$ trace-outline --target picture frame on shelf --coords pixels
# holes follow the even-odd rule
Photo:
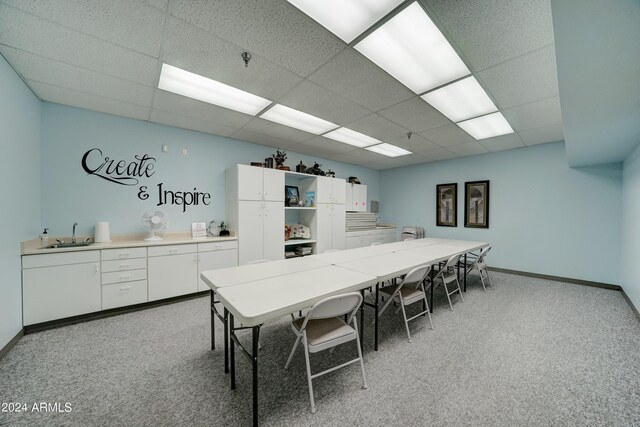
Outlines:
[[[293,207],[297,207],[299,202],[299,190],[297,186],[292,186],[286,185],[285,188],[285,206]]]
[[[440,184],[436,186],[436,226],[457,227],[457,183],[449,183],[447,184]]]
[[[316,192],[314,191],[307,191],[305,195],[305,207],[315,207],[316,205]]]
[[[490,180],[484,180],[480,181],[465,182],[465,227],[474,228],[489,228],[489,200]]]

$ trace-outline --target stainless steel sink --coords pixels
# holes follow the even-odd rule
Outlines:
[[[74,242],[76,243],[68,242],[65,242],[61,243],[57,243],[48,245],[41,248],[42,249],[59,249],[66,248],[81,247],[88,246],[92,244],[92,242]]]

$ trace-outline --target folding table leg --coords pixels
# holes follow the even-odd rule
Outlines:
[[[234,390],[236,389],[235,366],[235,345],[234,341],[232,337],[233,337],[235,333],[234,324],[234,316],[230,313],[227,314],[226,308],[225,310],[225,318],[228,314],[228,319],[230,334],[231,339],[229,340],[230,348],[230,362],[231,376],[230,374],[231,380],[231,389]]]
[[[211,350],[215,350],[215,313],[214,302],[215,302],[214,293],[212,289],[210,292],[211,314]]]
[[[376,283],[375,288],[375,305],[374,309],[375,309],[374,332],[375,336],[374,343],[374,351],[378,351],[379,333],[379,316],[378,318],[379,310],[379,283]],[[361,328],[363,324],[363,320],[361,318]]]
[[[364,299],[364,289],[360,291],[363,299],[363,303],[361,304],[359,309],[360,311],[360,341],[361,349],[364,350]]]
[[[229,314],[228,310],[224,307],[224,314],[223,318],[224,318],[223,324],[224,334],[224,353],[225,365],[224,370],[225,374],[229,372],[229,341],[230,343],[229,334]]]
[[[464,292],[468,291],[467,290],[467,274],[468,272],[466,267],[467,265],[467,253],[465,253],[464,256],[464,265],[465,265],[463,282],[464,282],[463,286],[464,288]]]
[[[259,339],[260,325],[252,327],[252,348],[253,382],[252,389],[253,395],[253,426],[258,426],[258,355]]]
[[[432,267],[429,274],[430,274],[431,285],[430,296],[430,305],[429,309],[432,314],[433,312],[433,308],[434,304],[433,302],[434,296],[434,292],[435,284],[433,280],[434,278],[434,271],[433,267]]]

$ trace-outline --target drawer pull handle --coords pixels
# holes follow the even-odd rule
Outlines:
[[[129,264],[119,264],[119,267],[124,268],[130,267],[131,266],[130,262]]]
[[[178,249],[172,249],[168,251],[170,252],[169,253],[173,254],[177,254],[178,253]]]
[[[131,289],[131,287],[129,286],[125,287],[120,287],[119,290],[122,291],[127,291]]]
[[[129,275],[125,275],[127,276],[120,276],[119,279],[121,280],[125,280],[130,279],[131,276]]]
[[[130,253],[128,252],[122,252],[124,253],[119,253],[119,257],[121,258],[125,258],[130,256]]]

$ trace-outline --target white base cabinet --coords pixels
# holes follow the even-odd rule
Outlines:
[[[29,325],[89,313],[101,310],[100,251],[88,251],[84,252],[49,254],[23,258],[23,325]]]
[[[237,266],[238,260],[237,241],[227,241],[229,242],[211,243],[202,243],[198,244],[198,291],[207,291],[211,289],[208,285],[204,283],[199,275],[204,271]]]
[[[198,288],[198,258],[196,245],[188,244],[186,245],[173,245],[154,247],[150,247],[148,251],[148,299],[151,301],[173,297],[191,293],[197,292]]]
[[[380,229],[356,231],[351,231],[346,233],[346,249],[350,249],[369,246],[375,242],[384,243],[391,243],[396,241],[396,228],[384,228]]]

